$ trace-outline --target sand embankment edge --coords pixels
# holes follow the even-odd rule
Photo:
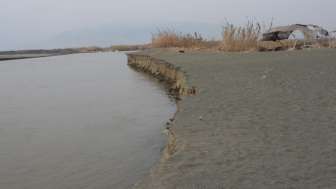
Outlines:
[[[176,103],[177,109],[173,117],[167,123],[165,131],[167,135],[167,142],[161,157],[159,164],[165,161],[175,154],[179,150],[177,142],[177,137],[173,127],[175,118],[179,111],[179,101],[183,99],[184,97],[191,96],[196,94],[196,89],[193,85],[191,88],[188,84],[187,79],[185,72],[175,65],[164,60],[158,59],[153,57],[149,55],[136,53],[128,53],[127,56],[128,61],[128,65],[134,69],[148,74],[158,79],[163,82],[166,86],[168,90],[170,96],[172,96],[176,99]],[[153,168],[157,167],[154,164]],[[139,183],[134,186],[137,187]]]

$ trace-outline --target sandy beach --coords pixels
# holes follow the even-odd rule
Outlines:
[[[253,188],[264,189],[303,188],[307,189],[326,188],[332,188],[336,186],[336,97],[336,50],[330,49],[322,49],[260,53],[240,53],[194,52],[178,53],[174,51],[156,49],[135,53],[135,56],[146,56],[160,60],[164,60],[185,73],[187,85],[196,87],[197,91],[196,95],[183,96],[179,104],[179,109],[171,126],[176,138],[175,151],[167,158],[163,157],[161,162],[154,167],[149,175],[135,187],[144,189],[203,188],[237,188],[242,189]]]

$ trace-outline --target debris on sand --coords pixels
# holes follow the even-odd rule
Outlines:
[[[293,25],[276,27],[265,33],[263,33],[262,40],[263,41],[275,41],[288,39],[292,36],[294,32],[301,32],[306,40],[310,41],[320,39],[327,38],[330,36],[328,31],[320,26],[311,24],[307,25],[301,24],[295,24]]]

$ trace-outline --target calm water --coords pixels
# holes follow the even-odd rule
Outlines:
[[[161,134],[165,121],[172,116],[175,110],[175,105],[167,96],[162,86],[148,76],[134,71],[126,65],[126,55],[119,53],[99,53],[95,54],[82,54],[35,59],[31,59],[0,62],[0,189],[80,189],[87,188],[100,189],[129,188],[142,177],[159,158],[165,137]]]

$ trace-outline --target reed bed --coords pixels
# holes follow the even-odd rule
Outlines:
[[[329,47],[332,48],[336,48],[336,38],[332,38],[329,43]]]
[[[242,26],[236,26],[230,23],[226,23],[226,24],[227,25],[223,26],[222,35],[222,44],[220,48],[220,50],[227,51],[250,51],[257,50],[258,48],[258,42],[260,38],[262,32],[261,31],[261,25],[252,21],[248,21],[246,25]]]
[[[258,44],[258,51],[275,51],[286,50],[290,50],[301,49],[310,44],[303,42],[305,41],[299,40],[283,40],[279,41],[259,41]]]
[[[264,33],[270,31],[273,26],[273,20],[268,24],[264,23],[260,24],[259,22],[252,21],[248,21],[245,25],[239,26],[227,22],[222,28],[222,39],[218,40],[206,40],[200,34],[196,32],[192,34],[189,33],[185,34],[168,29],[160,30],[156,33],[152,34],[152,42],[150,47],[157,48],[169,48],[173,47],[187,49],[200,49],[205,50],[230,52],[253,51],[269,51],[290,50],[306,48],[319,48],[323,47],[330,48],[336,48],[336,38],[332,37],[327,39],[319,39],[314,41],[295,39],[289,39],[278,41],[261,41],[262,35]]]
[[[182,47],[180,48],[198,48],[204,46],[205,42],[206,42],[200,34],[196,32],[193,34],[188,34],[190,33],[185,34],[177,32],[176,31],[167,29],[168,30],[160,30],[156,33],[152,35],[152,47],[157,48]]]

